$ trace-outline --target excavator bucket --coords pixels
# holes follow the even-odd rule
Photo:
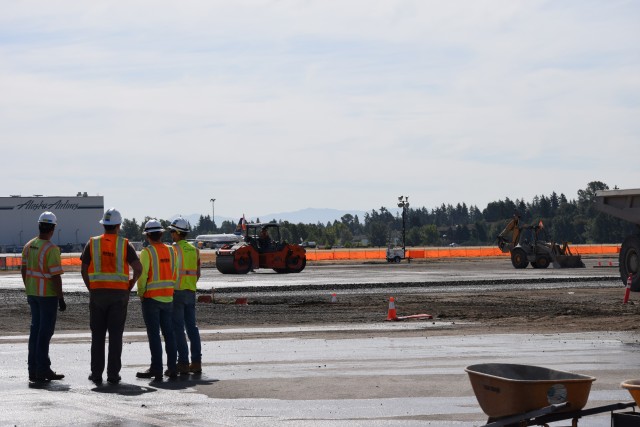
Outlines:
[[[574,255],[571,251],[567,242],[563,242],[563,245],[553,244],[552,257],[554,268],[584,268],[585,266],[581,259],[581,255]]]
[[[581,255],[557,255],[553,261],[554,268],[584,268],[585,266],[581,259]]]

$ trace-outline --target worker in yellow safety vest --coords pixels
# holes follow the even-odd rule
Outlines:
[[[193,373],[198,374],[202,372],[201,363],[201,341],[196,319],[196,284],[201,275],[200,254],[198,249],[185,240],[190,228],[189,223],[181,216],[171,222],[169,228],[173,242],[173,246],[176,256],[176,266],[177,272],[173,303],[173,326],[176,339],[178,360],[177,361],[177,370],[179,374],[186,374]],[[189,347],[187,343],[188,336],[191,348],[191,363],[189,363]]]
[[[66,307],[63,294],[61,276],[63,272],[59,247],[50,241],[57,224],[57,217],[51,212],[43,212],[39,217],[38,221],[39,235],[28,242],[23,248],[22,255],[21,275],[24,284],[31,313],[31,324],[28,345],[28,363],[29,381],[41,383],[64,378],[64,374],[58,374],[51,370],[49,354],[50,341],[54,333],[57,316],[57,310],[65,311]]]
[[[107,367],[107,381],[112,384],[119,384],[120,377],[123,334],[126,321],[130,292],[142,271],[142,266],[134,248],[127,239],[119,235],[122,219],[120,212],[115,208],[110,208],[104,212],[103,218],[99,222],[104,227],[104,233],[99,236],[91,237],[85,246],[81,258],[81,275],[90,295],[89,310],[91,334],[91,356],[89,380],[97,384],[102,383],[102,376],[105,366],[105,344],[107,331],[109,335],[109,341]],[[129,267],[133,268],[133,277],[129,279]]]
[[[171,378],[177,377],[176,362],[176,345],[172,322],[173,297],[176,277],[175,267],[176,263],[173,249],[161,242],[164,229],[158,220],[151,219],[144,225],[144,233],[149,245],[143,249],[140,255],[140,259],[142,266],[142,274],[137,283],[137,292],[141,300],[143,318],[146,326],[151,356],[151,364],[148,370],[136,373],[137,378],[153,378],[157,381],[162,381],[163,373],[162,344],[160,335],[161,331],[165,341],[165,351],[167,355],[167,369],[164,374]]]

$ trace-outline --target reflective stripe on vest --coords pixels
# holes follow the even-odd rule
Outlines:
[[[187,245],[192,246],[191,244],[181,239],[180,241],[173,244],[173,248],[176,253],[176,265],[177,273],[175,289],[178,290],[196,290],[197,276],[198,254],[194,246],[192,251],[184,251],[182,245]]]
[[[129,290],[129,267],[126,261],[126,252],[128,245],[128,240],[120,236],[106,234],[96,237],[92,237],[89,242],[91,255],[91,262],[89,268],[90,289],[106,289]]]
[[[143,250],[148,250],[150,257],[149,275],[145,291],[142,297],[150,298],[162,296],[173,296],[175,281],[174,269],[175,265],[175,255],[173,250],[169,247],[163,244],[152,244]]]
[[[54,248],[54,244],[47,240],[39,248],[35,258],[32,258],[32,246],[37,239],[32,239],[27,245],[23,261],[26,265],[26,290],[28,295],[47,296],[55,296],[56,294],[51,278],[53,274],[63,270],[60,266],[54,267],[47,271],[45,267],[45,262],[48,251]]]

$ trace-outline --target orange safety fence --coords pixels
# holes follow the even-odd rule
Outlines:
[[[21,255],[15,254],[17,255],[12,255],[4,256],[0,255],[0,268],[8,269],[20,268],[21,264]],[[62,266],[81,266],[81,261],[77,255],[69,256],[65,256],[63,253],[61,256],[61,262]]]
[[[477,247],[439,247],[407,248],[406,253],[407,257],[413,259],[471,258],[496,257],[509,256],[509,252],[503,254],[499,248],[491,246],[479,246]],[[327,250],[306,248],[307,261],[371,260],[381,260],[386,259],[386,249],[380,248],[357,248],[331,249]],[[574,255],[611,255],[620,253],[620,245],[610,244],[602,244],[598,245],[570,245],[570,249]],[[0,254],[0,269],[12,269],[19,268],[21,264],[21,256],[17,254]],[[62,266],[80,266],[81,262],[78,255],[61,255]]]
[[[407,257],[413,259],[463,258],[473,258],[509,256],[509,253],[503,253],[499,248],[491,246],[478,246],[480,247],[430,248],[407,248],[406,253]],[[357,248],[333,249],[326,250],[322,249],[312,249],[306,248],[307,261],[314,261],[357,260],[367,260],[386,259],[386,249]],[[571,252],[576,255],[605,255],[616,254],[620,252],[620,245],[608,244],[602,244],[600,245],[570,245]]]

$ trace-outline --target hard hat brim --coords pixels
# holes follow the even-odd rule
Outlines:
[[[163,232],[166,230],[163,228],[151,228],[153,229],[144,230],[143,232],[144,234],[148,234],[156,232]]]

